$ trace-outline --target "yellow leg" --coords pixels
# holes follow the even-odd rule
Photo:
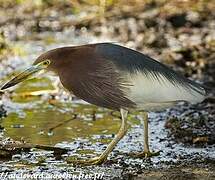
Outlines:
[[[149,147],[148,138],[149,138],[148,135],[148,113],[146,112],[144,112],[143,116],[144,114],[144,152],[151,152],[149,151]]]
[[[131,154],[135,157],[150,157],[159,155],[159,152],[150,152],[148,140],[149,139],[148,132],[148,113],[146,112],[145,111],[143,115],[144,123],[143,121],[144,125],[144,151],[139,153]]]
[[[127,131],[127,124],[126,119],[128,111],[124,110],[125,109],[120,109],[121,117],[122,121],[121,126],[119,130],[119,131],[116,136],[107,147],[105,151],[99,156],[91,159],[81,160],[71,160],[67,159],[67,162],[70,163],[74,164],[91,165],[96,165],[101,164],[106,160],[108,156],[112,151],[118,142],[123,138]]]

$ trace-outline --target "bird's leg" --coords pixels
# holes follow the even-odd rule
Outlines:
[[[150,151],[149,152],[149,147],[148,138],[149,140],[148,133],[148,113],[146,112],[144,112],[144,152],[149,153]]]
[[[120,109],[121,117],[122,121],[121,126],[116,136],[107,147],[105,151],[99,156],[91,159],[81,160],[71,160],[67,159],[67,162],[74,164],[91,165],[96,165],[101,164],[106,160],[108,156],[112,151],[118,142],[123,138],[127,131],[127,124],[126,119],[128,111],[124,110],[125,109]]]
[[[144,115],[143,119],[144,119],[143,123],[144,121],[144,151],[139,153],[132,154],[132,156],[137,157],[150,157],[159,155],[159,152],[150,152],[149,148],[148,137],[149,139],[148,134],[148,113],[146,112],[144,112],[143,117]]]

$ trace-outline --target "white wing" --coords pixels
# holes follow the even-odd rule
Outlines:
[[[157,74],[156,76],[150,75],[152,74],[147,75],[141,72],[136,72],[138,73],[131,73],[127,74],[127,78],[128,82],[130,82],[131,85],[126,93],[128,98],[135,102],[139,108],[148,109],[154,109],[158,110],[172,106],[175,102],[181,101],[185,101],[193,103],[197,103],[202,101],[205,97],[205,91],[203,88],[199,87],[198,88],[192,84],[183,84],[175,82],[174,83],[170,81],[164,76],[158,73]]]

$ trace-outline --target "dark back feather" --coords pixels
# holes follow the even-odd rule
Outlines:
[[[147,77],[157,79],[159,82],[159,77],[160,75],[164,77],[170,81],[170,82],[176,86],[179,84],[185,87],[186,88],[194,90],[199,93],[203,95],[205,95],[205,91],[203,87],[199,84],[186,78],[180,74],[174,71],[168,67],[161,63],[141,53],[131,49],[117,45],[109,43],[99,43],[101,44],[96,44],[96,50],[98,54],[99,54],[106,59],[107,59],[113,62],[120,70],[125,71],[131,73],[141,72],[145,74]]]

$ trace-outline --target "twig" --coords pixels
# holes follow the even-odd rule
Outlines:
[[[68,149],[64,149],[64,148],[50,146],[44,145],[35,144],[25,143],[16,144],[12,143],[13,144],[1,145],[0,146],[0,158],[11,158],[12,156],[12,155],[21,153],[22,152],[28,152],[33,148],[41,149],[43,150],[50,151],[54,151],[54,155],[59,155],[66,154],[68,151]]]
[[[69,122],[77,118],[77,114],[74,114],[74,117],[67,120],[54,126],[50,128],[49,128],[48,132],[49,130],[49,134],[50,133],[57,128],[63,125],[64,125]]]

